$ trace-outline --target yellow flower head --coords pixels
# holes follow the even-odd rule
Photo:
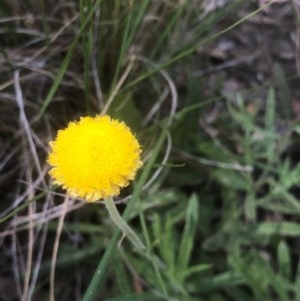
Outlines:
[[[51,151],[48,158],[48,163],[53,167],[48,173],[55,179],[54,183],[63,186],[72,197],[81,197],[91,202],[110,196],[114,196],[119,194],[121,188],[127,186],[130,180],[134,179],[137,170],[142,164],[140,159],[141,149],[137,140],[130,130],[124,123],[112,119],[108,116],[101,116],[99,115],[94,118],[88,117],[83,117],[77,122],[70,122],[66,129],[58,131],[56,139],[50,143]]]

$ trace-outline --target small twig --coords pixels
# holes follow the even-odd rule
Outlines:
[[[30,280],[32,267],[33,251],[33,226],[32,221],[33,220],[29,219],[28,236],[28,245],[27,258],[25,274],[24,285],[21,301],[29,301],[28,296]],[[32,215],[33,211],[33,205],[31,202],[28,206],[28,213],[29,217]]]
[[[55,301],[55,269],[58,251],[59,244],[60,238],[62,231],[64,220],[67,210],[69,198],[70,197],[66,195],[60,217],[59,218],[56,235],[53,250],[51,262],[50,279],[50,301]]]
[[[120,79],[117,84],[116,86],[111,93],[110,96],[106,102],[101,112],[102,115],[106,114],[106,113],[114,99],[117,94],[118,93],[127,77],[133,66],[134,60],[130,60],[129,63]]]
[[[204,165],[213,166],[225,169],[229,169],[234,170],[245,172],[251,172],[253,171],[253,167],[249,165],[243,165],[236,163],[230,163],[217,161],[211,160],[190,154],[190,153],[182,151],[178,151],[178,153],[188,158],[196,161]]]

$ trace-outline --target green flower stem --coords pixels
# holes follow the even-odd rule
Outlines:
[[[108,197],[104,199],[104,202],[112,220],[122,232],[124,236],[126,236],[131,242],[134,246],[138,252],[145,252],[146,248],[139,238],[135,233],[128,225],[123,218],[122,218],[117,209],[114,201],[112,197]]]

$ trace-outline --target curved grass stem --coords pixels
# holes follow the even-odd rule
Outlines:
[[[109,213],[111,218],[118,228],[122,231],[123,235],[127,237],[131,242],[134,246],[138,252],[145,252],[146,248],[145,246],[136,234],[128,225],[123,218],[122,218],[117,209],[114,201],[112,197],[108,197],[104,199],[104,202]]]

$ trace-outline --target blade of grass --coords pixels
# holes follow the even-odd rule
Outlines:
[[[152,251],[152,247],[149,232],[146,223],[144,215],[142,211],[142,207],[140,201],[140,199],[138,199],[139,216],[141,225],[142,226],[143,234],[145,238],[147,249],[149,253]],[[164,295],[167,295],[167,288],[164,281],[162,276],[160,270],[153,260],[153,262],[152,263],[155,275],[156,275],[157,279],[158,282]]]
[[[92,26],[87,27],[91,24],[91,20],[87,20],[87,23],[85,33],[81,37],[83,52],[83,73],[84,85],[84,89],[86,108],[88,112],[90,111],[89,104],[90,91],[91,83],[91,78],[89,73],[93,44],[93,37]],[[86,19],[86,12],[89,12],[92,6],[92,4],[91,0],[80,0],[80,19],[82,27],[85,23]]]
[[[57,90],[63,78],[69,64],[72,58],[75,48],[79,42],[81,38],[83,33],[85,33],[85,29],[88,24],[93,16],[94,13],[99,6],[103,0],[97,0],[92,7],[87,17],[82,25],[78,34],[75,38],[68,51],[63,61],[55,79],[54,82],[51,87],[36,118],[35,121],[37,121],[41,119]]]
[[[264,222],[260,224],[259,224],[254,232],[258,235],[265,235],[269,236],[272,235],[293,236],[299,236],[300,230],[300,225],[296,223],[292,222],[282,222],[278,223],[274,222]]]
[[[282,239],[278,245],[277,252],[278,263],[280,272],[282,276],[288,279],[290,278],[291,274],[291,269],[290,271],[291,263],[291,259],[288,246],[286,242],[283,240]]]
[[[291,115],[291,103],[292,103],[287,82],[287,80],[280,64],[276,63],[273,70],[275,81],[276,82],[278,87],[279,99],[281,104],[283,115],[283,116],[287,122],[288,121]]]
[[[126,20],[125,29],[122,36],[122,41],[121,48],[119,52],[118,60],[114,74],[113,80],[111,85],[111,89],[114,89],[115,86],[119,77],[121,67],[124,62],[126,55],[135,35],[136,34],[146,12],[147,8],[150,4],[150,0],[145,0],[147,1],[143,1],[141,6],[139,6],[138,13],[137,15],[132,15],[134,14],[133,5],[130,9],[130,11]]]
[[[188,267],[189,262],[194,243],[194,239],[196,234],[198,218],[199,214],[198,213],[198,198],[196,194],[193,194],[190,198],[186,212],[185,223],[184,229],[182,235],[179,248],[178,261],[177,267],[178,271],[182,271],[184,273]],[[181,278],[182,276],[183,274],[181,274]]]
[[[159,35],[159,39],[156,44],[154,48],[150,54],[149,57],[153,58],[158,51],[161,47],[165,39],[167,39],[172,29],[177,22],[185,8],[190,2],[192,1],[188,0],[182,5],[180,7],[172,18],[173,19],[169,20],[166,26],[166,28],[163,32],[163,33]]]
[[[268,95],[266,105],[265,125],[266,135],[267,156],[268,162],[270,165],[276,160],[275,155],[276,157],[276,151],[274,145],[275,140],[274,142],[275,136],[274,138],[275,124],[275,94],[273,89],[270,89]]]
[[[119,288],[119,292],[121,296],[125,296],[132,293],[133,292],[132,285],[132,281],[128,276],[126,268],[124,264],[124,263],[120,257],[115,256],[114,262],[114,266],[116,273],[115,272],[116,277],[117,287]]]

